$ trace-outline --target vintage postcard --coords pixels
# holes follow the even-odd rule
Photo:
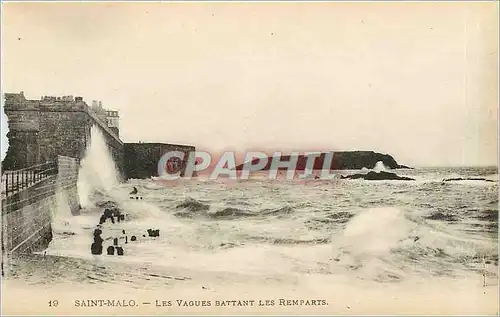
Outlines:
[[[3,1],[1,9],[2,129],[2,281],[2,315],[305,315],[498,314],[498,2],[15,2]]]

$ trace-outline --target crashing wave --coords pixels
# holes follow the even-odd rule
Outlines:
[[[282,214],[286,215],[290,214],[294,212],[294,208],[290,206],[285,206],[280,208],[274,209],[266,209],[262,210],[261,214],[266,215],[282,215]]]

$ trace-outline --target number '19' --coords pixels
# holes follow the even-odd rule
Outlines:
[[[58,302],[57,300],[53,300],[52,302],[52,300],[48,302],[50,308],[51,307],[57,307],[59,303]]]

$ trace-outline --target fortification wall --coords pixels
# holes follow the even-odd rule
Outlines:
[[[146,178],[157,175],[157,164],[162,155],[168,151],[178,150],[187,154],[196,149],[192,146],[188,146],[163,143],[129,143],[125,146],[119,137],[117,127],[108,127],[105,114],[97,114],[80,97],[60,98],[50,97],[37,100],[27,100],[23,93],[6,93],[4,111],[8,118],[9,132],[9,147],[5,158],[2,164],[2,170],[16,170],[54,160],[59,155],[82,159],[90,142],[91,130],[92,126],[97,126],[103,134],[114,161],[119,171],[119,178]],[[182,163],[181,174],[184,173],[188,155]]]
[[[2,231],[4,239],[3,244],[3,250],[8,253],[18,252],[22,253],[28,251],[39,251],[48,246],[52,238],[51,221],[51,209],[55,202],[55,187],[57,175],[55,175],[40,182],[34,186],[26,189],[2,201]]]
[[[51,223],[57,210],[75,215],[79,213],[79,202],[77,190],[78,160],[67,157],[59,156],[57,160],[57,170],[54,174],[47,177],[27,188],[2,199],[2,253],[16,254],[42,250],[47,248],[52,238],[52,230]]]
[[[5,102],[4,111],[8,118],[9,130],[8,136],[9,140],[9,148],[5,159],[2,163],[3,170],[14,170],[24,168],[56,159],[60,155],[82,159],[85,152],[86,147],[90,142],[90,131],[92,126],[97,126],[102,132],[116,164],[123,175],[123,158],[124,154],[123,143],[112,129],[96,115],[82,99],[53,99],[27,100],[23,94],[5,94]]]
[[[181,176],[183,176],[186,166],[188,157],[190,152],[195,152],[195,147],[193,146],[180,145],[163,143],[124,143],[124,156],[125,176],[127,179],[132,178],[142,179],[151,177],[152,176],[158,176],[158,163],[161,157],[168,151],[180,151],[185,153],[184,160],[181,165]]]

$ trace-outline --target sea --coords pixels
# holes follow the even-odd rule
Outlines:
[[[265,174],[257,174],[247,180],[211,179],[202,177],[168,182],[151,179],[131,179],[123,183],[117,180],[114,165],[99,132],[93,130],[93,141],[82,163],[78,186],[82,209],[80,215],[72,216],[62,196],[53,215],[53,238],[47,250],[11,260],[5,278],[21,280],[28,284],[111,285],[152,290],[198,278],[203,281],[201,288],[210,289],[212,279],[203,279],[205,275],[216,276],[219,284],[250,280],[282,282],[291,281],[298,287],[297,281],[313,277],[316,284],[328,281],[328,277],[339,277],[346,284],[362,281],[371,285],[394,284],[414,285],[432,280],[455,280],[466,279],[479,286],[498,286],[498,169],[494,167],[434,167],[393,170],[397,175],[411,177],[416,181],[376,181],[339,179],[268,180]],[[126,215],[124,221],[103,224],[104,251],[102,255],[93,255],[90,250],[94,231],[105,208],[117,208]],[[112,244],[115,237],[124,251],[124,256],[106,255],[106,247]],[[368,171],[335,171],[337,176]],[[148,229],[159,230],[159,237],[149,237]],[[473,178],[477,180],[442,181],[448,178]],[[129,194],[134,187],[138,189],[137,195]]]

